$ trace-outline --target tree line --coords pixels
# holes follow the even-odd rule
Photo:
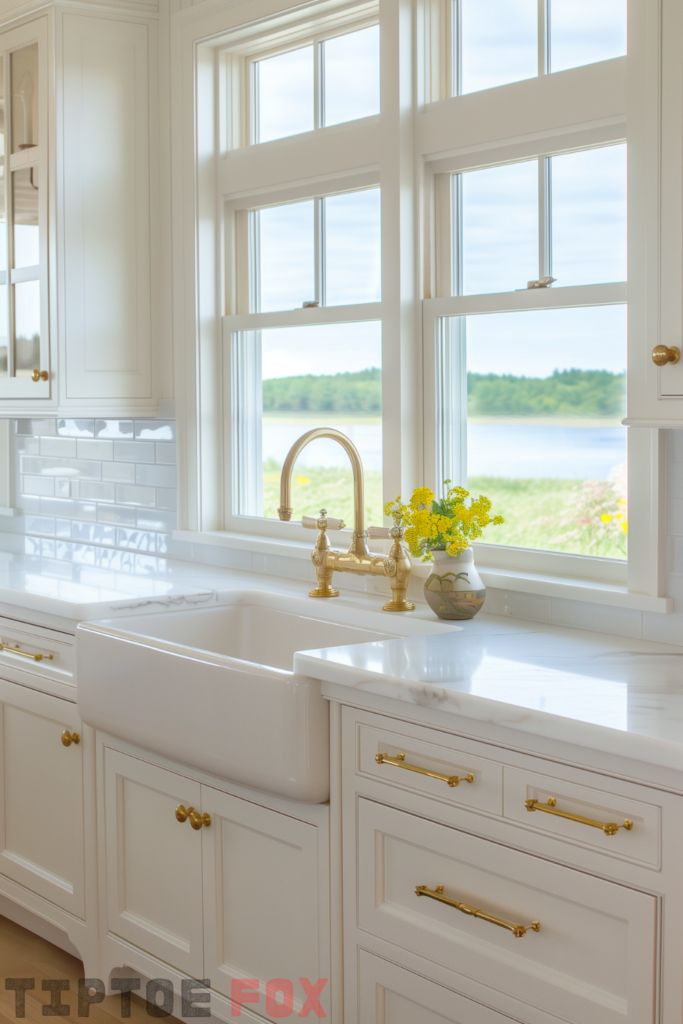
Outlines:
[[[571,370],[555,370],[551,376],[542,378],[524,376],[468,373],[467,382],[469,416],[621,416],[625,414],[625,375],[604,370]],[[308,375],[274,378],[263,381],[263,412],[333,412],[375,414],[381,413],[381,372],[379,368],[370,368],[362,371],[325,375]]]

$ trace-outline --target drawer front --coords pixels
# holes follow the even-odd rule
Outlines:
[[[504,817],[541,831],[545,834],[598,850],[611,857],[615,856],[658,868],[661,862],[661,807],[656,804],[634,799],[630,793],[636,787],[614,781],[614,788],[623,790],[619,793],[576,784],[552,777],[505,766],[504,771]],[[608,826],[618,826],[616,831]]]
[[[32,624],[26,623],[0,616],[0,641],[4,647],[12,648],[0,650],[0,666],[6,666],[15,670],[23,670],[67,683],[73,683],[74,665],[74,652],[73,637],[69,634]]]
[[[433,730],[422,730],[418,727],[401,727],[401,723],[393,723],[387,728],[378,725],[356,722],[357,770],[361,775],[375,779],[389,786],[422,794],[446,804],[487,811],[498,815],[502,814],[502,765],[459,749],[455,743],[450,746],[448,736],[443,736],[444,743],[433,741]]]
[[[459,975],[474,979],[505,997],[511,996],[533,1009],[553,1013],[561,1005],[563,1019],[580,1024],[643,1024],[653,1020],[656,926],[656,901],[654,897],[406,813],[360,797],[358,801],[358,874],[357,927],[454,972],[454,989]],[[471,914],[473,908],[511,926],[527,927],[517,938],[511,929]],[[470,907],[466,912],[430,896],[428,892]],[[529,926],[539,921],[538,932]]]
[[[447,1024],[511,1024],[510,1018],[368,952],[362,949],[359,954],[359,1024]]]

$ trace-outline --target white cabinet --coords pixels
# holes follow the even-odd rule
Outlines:
[[[159,404],[157,383],[168,360],[155,347],[158,330],[159,285],[158,141],[156,20],[128,11],[115,16],[83,4],[77,14],[50,2],[41,8],[41,17],[3,32],[0,24],[0,90],[13,101],[4,105],[5,173],[0,183],[0,221],[7,221],[7,231],[0,235],[0,416],[44,414],[70,410],[77,415],[155,415]]]
[[[21,686],[0,680],[0,771],[2,775],[0,786],[0,890],[8,891],[3,879],[9,879],[82,920],[85,916],[85,872],[83,740],[75,705]]]
[[[426,979],[397,965],[361,949],[358,960],[360,1003],[359,1024],[501,1024],[512,1023],[510,1018]]]
[[[280,801],[293,809],[291,815],[220,790],[113,747],[103,738],[99,744],[102,772],[104,847],[100,862],[106,896],[106,936],[124,940],[141,950],[141,969],[150,970],[147,954],[193,978],[209,978],[212,990],[229,1000],[234,982],[257,980],[256,1004],[249,1000],[249,1008],[271,1020],[266,1000],[266,985],[272,978],[292,981],[293,1013],[300,1012],[307,998],[299,979],[329,978],[329,923],[327,909],[326,841],[317,825],[294,816],[301,805]],[[123,962],[135,965],[127,946],[125,953],[109,942],[105,973]],[[329,984],[325,985],[319,1000],[329,1017]],[[311,815],[321,815],[321,808],[312,808]]]
[[[178,805],[199,807],[201,803],[200,785],[191,780],[115,750],[104,749],[107,898],[108,929],[193,977],[202,977],[203,952],[202,917],[202,836],[191,828],[189,820],[182,823],[175,818]]]
[[[152,403],[152,345],[150,163],[153,140],[150,115],[150,60],[154,29],[151,24],[64,13],[62,20],[63,137],[58,142],[63,189],[58,260],[62,262],[63,316],[63,348],[59,365],[63,381],[59,404],[72,406],[103,399],[109,412],[123,405],[127,408]]]
[[[526,734],[527,753],[467,737],[461,720],[458,735],[351,707],[341,708],[341,770],[345,1024],[439,1024],[443,1021],[484,1024],[511,1019],[529,1024],[548,1024],[558,1016],[572,1024],[675,1024],[681,1020],[680,960],[683,953],[683,895],[676,865],[683,836],[682,796],[612,775],[583,768],[557,760],[534,755],[534,738]],[[448,783],[456,773],[461,778],[456,788]]]

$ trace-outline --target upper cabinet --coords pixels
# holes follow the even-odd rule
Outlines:
[[[156,103],[156,20],[82,4],[76,14],[55,5],[37,17],[0,34],[0,416],[69,413],[73,415],[155,415],[163,388],[157,369],[169,364],[158,347],[159,319],[152,298],[159,304],[159,242],[158,189],[151,189],[157,150],[158,116],[150,104]]]
[[[50,396],[49,365],[48,239],[47,80],[45,55],[47,44],[47,20],[43,18],[0,36],[0,98],[2,118],[0,122],[0,375],[0,400],[46,399]]]
[[[638,426],[683,426],[683,286],[683,61],[683,6],[679,0],[634,0],[629,4],[628,103],[629,193],[629,358],[628,425]]]

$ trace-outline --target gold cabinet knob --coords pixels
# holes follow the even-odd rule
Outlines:
[[[679,361],[681,353],[679,348],[675,346],[668,347],[664,345],[658,345],[653,348],[652,355],[652,359],[655,364],[659,366],[664,366],[668,363],[676,364]]]
[[[207,827],[211,825],[211,819],[208,813],[201,814],[198,812],[193,810],[190,814],[190,823],[193,829],[200,830],[203,825]]]
[[[37,368],[34,368],[32,373],[31,378],[35,383],[41,380],[48,381],[48,371],[41,371]]]
[[[182,823],[186,821],[188,817],[194,810],[192,807],[186,809],[181,803],[176,809],[175,814],[177,820]]]
[[[80,734],[77,732],[70,733],[68,729],[62,733],[61,738],[63,745],[67,747],[73,743],[78,745],[80,741]]]

